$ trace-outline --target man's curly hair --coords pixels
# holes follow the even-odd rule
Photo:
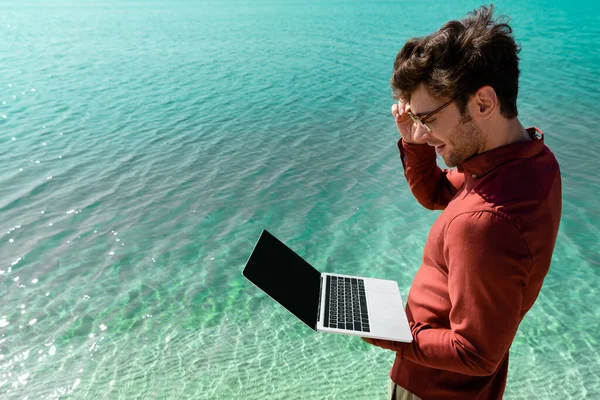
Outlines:
[[[461,21],[455,20],[447,22],[440,30],[426,37],[409,39],[395,58],[393,74],[390,80],[394,97],[409,102],[411,94],[421,82],[432,96],[442,98],[452,98],[460,96],[457,101],[460,111],[464,114],[468,97],[487,84],[494,89],[500,102],[502,115],[509,119],[518,116],[517,102],[519,70],[518,65],[520,47],[516,44],[506,19],[493,20],[494,6],[479,8],[470,13]]]

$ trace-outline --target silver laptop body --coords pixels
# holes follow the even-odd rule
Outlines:
[[[311,328],[317,331],[405,342],[412,342],[412,337],[398,286],[395,281],[328,273],[321,273],[265,229],[259,238],[242,272],[243,276]]]

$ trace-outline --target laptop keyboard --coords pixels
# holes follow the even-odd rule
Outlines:
[[[326,275],[325,310],[324,326],[332,328],[365,332],[370,332],[370,328],[364,284],[364,280],[359,278],[354,278]]]

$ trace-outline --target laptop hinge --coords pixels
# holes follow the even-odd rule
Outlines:
[[[320,279],[320,286],[319,295],[318,306],[317,319],[317,323],[315,327],[315,329],[316,329],[320,320],[321,303],[322,287],[323,280],[323,276],[321,274]]]

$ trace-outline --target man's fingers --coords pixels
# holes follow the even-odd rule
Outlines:
[[[410,105],[401,101],[400,101],[396,104],[392,105],[392,114],[394,117],[397,123],[400,123],[407,120],[408,116],[406,111],[410,110]]]
[[[392,341],[379,339],[374,339],[362,337],[362,340],[372,345],[380,347],[384,349],[395,351],[397,351],[400,344],[400,343]]]
[[[393,104],[391,110],[393,116],[396,120],[398,118],[399,114],[400,113],[398,104]]]
[[[408,117],[408,116],[407,112],[411,110],[410,104],[406,103],[404,106],[403,113],[403,117],[407,117]],[[403,118],[405,119],[407,118]]]

